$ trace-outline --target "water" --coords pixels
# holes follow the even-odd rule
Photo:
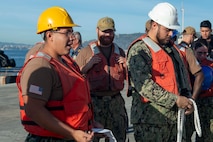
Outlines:
[[[11,50],[7,49],[9,50],[4,50],[4,53],[9,57],[7,58],[12,59],[13,58],[16,62],[16,67],[22,67],[25,59],[25,56],[28,51],[28,49],[9,49]]]

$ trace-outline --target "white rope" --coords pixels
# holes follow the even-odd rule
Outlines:
[[[186,110],[179,108],[178,111],[177,127],[177,142],[181,142],[182,141],[183,127],[185,119],[185,113],[184,115],[185,111]]]
[[[194,119],[195,129],[199,137],[203,136],[202,135],[202,130],[201,129],[199,116],[197,106],[194,100],[193,99],[189,99],[192,101],[194,108]]]
[[[185,109],[178,108],[180,109],[178,109],[178,113],[177,128],[177,142],[181,142],[182,141],[183,127],[185,119]],[[197,106],[194,100],[193,99],[189,99],[192,101],[194,108],[194,121],[196,133],[197,133],[200,138],[202,136],[202,132],[201,129],[199,116]]]

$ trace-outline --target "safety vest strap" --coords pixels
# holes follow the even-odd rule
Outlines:
[[[145,43],[147,45],[152,48],[152,50],[155,52],[159,52],[157,51],[161,50],[161,47],[158,45],[152,40],[148,37],[146,37],[142,39]]]
[[[186,48],[190,48],[189,47],[186,43],[183,42],[177,45],[177,46],[181,51],[186,52]]]
[[[91,44],[89,44],[89,45],[94,55],[97,54],[101,53],[100,52],[100,51],[98,47],[96,42],[95,42]],[[119,46],[117,44],[113,43],[114,47],[114,53],[121,55],[120,54]]]
[[[92,43],[91,45],[90,43],[90,47],[93,53],[93,54],[97,54],[101,52],[100,51],[98,48],[96,43]]]
[[[51,56],[48,55],[42,52],[38,52],[35,57],[42,57],[49,61],[51,60]]]

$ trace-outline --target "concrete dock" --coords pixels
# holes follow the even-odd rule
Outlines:
[[[19,112],[18,92],[18,91],[15,83],[13,83],[11,84],[1,85],[0,88],[0,130],[0,141],[3,142],[24,142],[26,135],[27,134],[20,123]]]
[[[19,110],[18,91],[15,83],[11,83],[13,84],[0,85],[0,142],[24,142],[27,133],[23,128],[23,127],[20,122],[19,114]],[[125,89],[122,93],[126,102],[126,106],[128,114],[129,116],[130,112],[131,102],[131,97],[127,98],[125,94],[126,90]],[[133,137],[133,133],[129,133],[127,137],[129,138],[129,142],[135,142],[134,138]]]

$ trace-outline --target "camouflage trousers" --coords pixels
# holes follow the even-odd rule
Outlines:
[[[193,134],[195,130],[194,119],[193,113],[189,115],[186,115],[185,118],[186,122],[185,120],[186,134],[186,140],[187,142],[191,142],[191,139]]]
[[[197,135],[196,140],[196,142],[212,142],[213,140],[213,105],[212,103],[208,103],[210,99],[211,99],[213,98],[208,98],[206,105],[205,103],[201,101],[201,102],[198,101],[197,105],[199,113],[200,120],[202,132],[202,137],[198,137]]]
[[[128,128],[128,119],[124,100],[120,93],[112,97],[108,96],[101,97],[91,94],[94,107],[94,115],[95,121],[96,121],[102,124],[106,129],[110,129],[117,140],[117,142],[125,142],[126,138],[126,132]],[[100,138],[95,137],[93,141],[94,142],[98,142]],[[104,141],[108,141],[107,139]]]
[[[175,124],[167,124],[163,125],[157,124],[153,124],[142,123],[138,124],[133,124],[134,129],[134,133],[135,141],[138,142],[176,142],[177,140],[177,125]],[[183,133],[182,142],[186,142],[185,133],[184,131]]]
[[[57,138],[49,137],[35,136],[37,135],[28,134],[28,135],[25,140],[25,142],[76,142],[73,140],[66,140]]]

